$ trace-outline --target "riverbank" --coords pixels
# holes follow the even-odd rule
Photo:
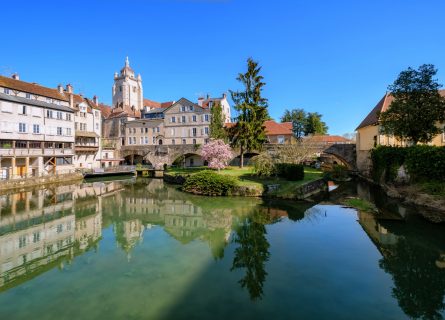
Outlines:
[[[237,168],[239,167],[229,167],[217,173],[219,174],[232,177],[236,179],[236,184],[229,195],[235,196],[260,197],[303,200],[320,193],[327,192],[328,188],[326,181],[323,178],[323,172],[306,166],[304,179],[299,181],[291,181],[278,177],[259,177],[254,175],[251,167]],[[164,173],[164,181],[170,183],[182,185],[190,175],[209,169],[206,167],[199,167],[195,168],[178,168],[170,169]]]
[[[83,175],[80,173],[71,173],[67,174],[49,175],[47,176],[17,179],[0,181],[0,192],[14,191],[18,191],[22,189],[33,187],[50,185],[55,184],[68,184],[74,182],[79,182],[83,180]]]
[[[428,189],[428,184],[420,184],[398,185],[382,183],[377,183],[372,179],[363,175],[358,175],[358,178],[381,188],[386,195],[391,198],[396,199],[406,204],[426,209],[420,211],[425,218],[432,222],[439,223],[445,222],[445,198],[439,191],[435,194]]]

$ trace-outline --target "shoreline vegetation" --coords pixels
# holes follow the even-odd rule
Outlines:
[[[164,173],[165,181],[180,184],[184,184],[190,176],[200,173],[205,172],[213,173],[213,176],[221,176],[228,179],[223,180],[233,187],[231,191],[227,193],[218,194],[218,192],[209,195],[217,195],[271,197],[286,199],[300,199],[305,198],[298,189],[303,186],[323,179],[324,175],[322,171],[308,167],[304,167],[304,179],[296,181],[290,181],[281,177],[276,176],[270,177],[261,177],[254,174],[253,167],[246,167],[242,168],[236,167],[228,167],[219,171],[211,171],[206,167],[197,167],[193,168],[170,168]],[[201,194],[201,191],[190,188],[182,191],[193,193]]]

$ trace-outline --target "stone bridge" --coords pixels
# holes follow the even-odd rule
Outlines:
[[[154,168],[162,168],[164,164],[171,165],[174,161],[183,156],[194,155],[201,156],[201,147],[197,145],[150,145],[148,146],[122,146],[121,153],[121,157],[126,159],[129,164],[134,164],[144,162],[150,162]],[[356,153],[355,144],[335,144],[327,146],[319,146],[314,149],[314,153],[320,153],[322,158],[327,156],[330,160],[346,166],[351,170],[356,170]],[[285,148],[287,145],[265,145],[265,150],[276,150],[276,148]],[[234,159],[239,155],[239,150],[234,150]],[[249,151],[250,155],[258,154],[258,151]]]
[[[343,164],[350,170],[357,170],[356,161],[356,144],[333,144],[322,150],[321,157],[332,157],[340,162],[339,164]]]

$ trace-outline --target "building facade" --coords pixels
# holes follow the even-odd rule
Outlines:
[[[392,146],[406,146],[408,141],[402,141],[393,136],[383,134],[379,122],[379,114],[388,110],[394,98],[390,93],[386,93],[383,97],[365,118],[356,129],[357,169],[365,174],[368,174],[371,167],[370,151],[375,147],[379,145]],[[445,133],[435,136],[430,145],[441,146],[445,146]],[[439,93],[443,96],[445,96],[445,90],[440,90]],[[442,127],[445,124],[441,124]]]

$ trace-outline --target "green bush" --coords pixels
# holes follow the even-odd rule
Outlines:
[[[183,191],[190,192],[195,194],[217,196],[225,195],[229,195],[233,189],[236,185],[236,178],[231,176],[221,175],[213,171],[208,170],[204,170],[194,174],[188,177],[182,187]]]
[[[386,182],[392,182],[397,176],[397,169],[404,164],[412,180],[419,181],[426,181],[430,180],[445,181],[445,147],[439,147],[424,145],[417,145],[409,147],[400,147],[378,146],[371,151],[371,157],[373,166],[372,173],[374,180],[378,182],[382,179]]]
[[[254,173],[258,176],[267,177],[269,177],[275,174],[276,170],[273,158],[271,156],[267,151],[256,156],[251,159],[251,163],[253,164],[253,169]]]
[[[283,163],[279,163],[275,165],[277,175],[290,181],[296,181],[303,180],[304,178],[304,166],[299,164]]]

